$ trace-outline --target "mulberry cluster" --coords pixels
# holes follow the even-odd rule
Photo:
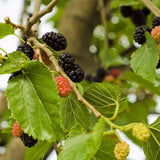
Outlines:
[[[120,70],[117,68],[109,69],[111,70],[107,71],[103,68],[102,67],[100,68],[96,71],[96,75],[94,76],[90,75],[92,74],[87,74],[85,78],[85,79],[91,83],[92,82],[101,82],[103,81],[108,82],[112,82],[116,79],[114,78],[118,78],[120,74]]]
[[[84,78],[84,71],[78,64],[74,64],[75,59],[68,53],[64,53],[60,54],[59,58],[60,56],[60,58],[58,62],[61,67],[62,67],[64,71],[69,77],[73,82],[81,82]]]
[[[148,31],[150,34],[151,30],[149,27],[148,27],[144,25],[140,25],[142,26],[137,27],[134,33],[134,38],[135,42],[139,43],[137,44],[142,44],[146,42],[145,32]]]
[[[130,6],[122,6],[120,7],[120,11],[122,15],[122,16],[126,18],[126,17],[130,17],[131,20],[133,24],[137,27],[142,25],[146,25],[147,19],[147,15],[150,14],[150,10],[147,8],[146,7],[142,9],[132,9],[132,7]]]
[[[23,143],[26,147],[32,147],[39,141],[37,139],[33,139],[33,137],[28,135],[29,134],[24,134],[26,133],[22,134],[22,136],[20,137]]]
[[[150,135],[150,131],[143,123],[139,123],[137,124],[133,127],[132,132],[133,136],[135,137],[139,140],[145,142],[149,139]]]
[[[85,78],[87,81],[92,82],[102,82],[102,81],[106,75],[107,74],[106,70],[102,67],[101,67],[97,69],[96,74],[95,76],[90,75],[92,74],[87,74]]]
[[[126,160],[127,155],[128,156],[130,149],[129,150],[129,145],[124,141],[125,142],[117,143],[114,149],[114,153],[116,158],[118,159],[116,160]]]
[[[53,49],[57,51],[63,50],[67,47],[67,43],[65,38],[62,34],[58,33],[51,31],[53,32],[47,32],[47,33],[43,35],[41,39],[49,46]]]

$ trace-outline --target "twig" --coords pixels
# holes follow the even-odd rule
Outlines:
[[[40,18],[44,16],[46,14],[52,11],[53,8],[59,0],[52,0],[44,9],[38,12],[35,12],[33,16],[29,19],[25,27],[26,27],[26,35],[28,36],[32,34],[31,29],[34,24],[38,22]]]
[[[86,105],[95,115],[98,119],[99,118],[101,117],[101,113],[96,110],[92,105],[87,102],[79,92],[77,88],[75,83],[71,81],[67,75],[66,75],[62,69],[58,64],[58,62],[56,58],[55,58],[53,54],[47,47],[47,45],[43,44],[38,41],[33,37],[30,37],[29,39],[30,43],[33,43],[36,47],[41,49],[44,50],[44,51],[48,56],[50,60],[53,64],[55,67],[56,71],[62,75],[63,77],[67,78],[69,82],[71,87],[75,93],[79,101]]]
[[[54,149],[54,147],[52,145],[50,148],[46,153],[43,158],[43,160],[47,160],[48,158],[48,157]]]
[[[23,4],[24,2],[23,7],[23,8],[20,19],[20,24],[23,24],[23,19],[24,15],[26,12],[26,0],[23,0]]]
[[[33,17],[34,15],[35,17],[36,13],[37,15],[40,9],[41,4],[41,0],[36,0],[34,8]],[[36,21],[38,22],[34,24],[31,28],[31,29],[35,36],[38,36],[38,31],[39,21]]]
[[[12,23],[9,17],[5,17],[4,19],[6,23],[12,25],[12,26],[14,29],[18,29],[18,28],[23,32],[25,32],[25,27],[24,29],[23,25],[19,24],[21,25],[14,24],[13,21]]]
[[[148,0],[139,0],[150,9],[155,16],[160,16],[160,9],[155,5],[154,5],[152,1]]]
[[[53,146],[58,156],[59,152],[60,154],[60,149],[58,148],[57,143],[53,143]]]
[[[108,36],[107,29],[106,16],[106,12],[104,4],[104,1],[102,0],[98,0],[98,8],[100,12],[101,19],[104,29],[104,46],[107,50],[108,46],[108,37],[107,34]]]

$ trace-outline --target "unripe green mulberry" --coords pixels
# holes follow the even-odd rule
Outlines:
[[[150,136],[150,131],[143,123],[139,123],[137,124],[133,127],[132,132],[133,136],[137,138],[139,140],[144,142],[148,140]]]
[[[124,141],[125,142],[117,143],[114,149],[114,153],[116,158],[118,159],[116,160],[125,160],[129,153],[130,149],[129,150],[129,145]]]

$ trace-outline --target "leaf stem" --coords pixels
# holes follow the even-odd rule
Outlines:
[[[127,131],[131,129],[136,125],[134,124],[138,124],[136,123],[131,123],[127,125],[123,126],[119,126],[110,121],[110,119],[105,117],[104,118],[105,120],[108,125],[113,129],[114,128],[119,130],[123,132],[126,131]]]
[[[24,44],[25,42],[21,37],[14,33],[13,35],[14,35],[20,39]]]
[[[52,72],[51,70],[52,73],[58,75],[59,76],[61,75],[57,72],[53,70]]]
[[[5,50],[0,47],[0,51],[1,49],[9,58],[9,55]]]
[[[0,55],[0,59],[5,59],[5,60],[9,58],[1,56]]]
[[[152,132],[151,130],[150,132],[151,134],[154,139],[159,147],[160,147],[160,143],[159,142],[155,136]]]
[[[114,114],[111,118],[107,118],[111,121],[113,120],[117,117],[119,109],[119,104],[116,100],[116,108]]]
[[[114,130],[109,130],[111,131],[107,131],[102,134],[105,136],[115,134]]]
[[[160,10],[152,1],[148,0],[139,0],[150,9],[155,16],[160,16]]]
[[[120,136],[116,130],[114,130],[114,132],[120,141],[121,142],[123,142],[122,138]]]

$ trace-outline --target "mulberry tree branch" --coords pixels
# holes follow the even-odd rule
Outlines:
[[[65,74],[61,67],[58,65],[58,61],[57,60],[53,54],[47,47],[47,45],[41,43],[33,37],[30,37],[29,39],[30,43],[33,43],[36,47],[41,49],[44,50],[45,54],[46,53],[50,60],[53,64],[55,67],[56,71],[62,75],[63,77],[67,78],[71,86],[71,87],[75,93],[79,101],[86,105],[94,114],[97,118],[100,118],[102,116],[101,113],[96,110],[92,105],[87,102],[79,92],[77,88],[75,83],[71,81],[69,77]]]
[[[154,5],[152,1],[148,0],[139,0],[150,9],[155,16],[160,16],[160,10],[155,4]]]
[[[33,25],[39,21],[39,19],[48,13],[52,11],[53,8],[59,0],[53,0],[42,10],[38,12],[36,10],[31,18],[30,17],[25,27],[26,29],[26,35],[28,36],[32,35],[32,30],[31,29]]]

